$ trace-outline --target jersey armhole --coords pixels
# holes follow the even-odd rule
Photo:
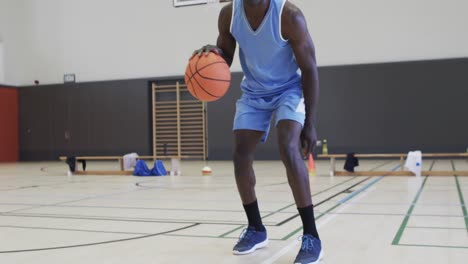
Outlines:
[[[284,39],[283,35],[282,34],[282,20],[283,10],[285,5],[287,1],[288,0],[283,0],[280,10],[279,15],[279,35],[282,41],[284,42],[288,42],[288,40]]]
[[[232,36],[232,31],[234,18],[235,10],[235,0],[233,0],[232,3],[232,10],[231,17],[230,28],[230,32]]]

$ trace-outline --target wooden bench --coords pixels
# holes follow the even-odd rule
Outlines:
[[[356,154],[354,155],[356,158],[391,159],[395,158],[400,160],[400,171],[361,171],[357,172],[339,171],[336,170],[336,159],[346,159],[347,155],[345,154],[320,154],[317,158],[326,158],[330,159],[330,176],[378,176],[382,175],[405,176],[415,176],[412,172],[408,171],[404,171],[404,165],[407,155],[408,154]],[[468,171],[422,171],[421,175],[428,176],[468,176]],[[422,156],[424,158],[468,158],[468,153],[423,153]]]
[[[79,171],[77,170],[72,174],[77,175],[132,175],[134,171],[125,170],[124,167],[123,156],[77,156],[75,161],[82,161],[80,160],[89,161],[118,161],[120,170],[108,170],[98,171],[94,170],[88,171],[89,170],[83,171]],[[139,156],[138,159],[145,160],[155,160],[160,159],[158,160],[171,159],[171,171],[177,174],[179,173],[179,169],[178,169],[181,158],[190,158],[190,156]],[[68,157],[62,156],[58,159],[65,162]]]

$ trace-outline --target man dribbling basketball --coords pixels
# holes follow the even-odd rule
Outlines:
[[[281,158],[286,168],[288,180],[303,224],[302,245],[294,263],[319,263],[322,253],[321,243],[315,223],[308,174],[303,158],[312,152],[317,137],[315,127],[316,108],[319,92],[318,74],[315,56],[315,49],[307,28],[306,21],[301,11],[294,5],[286,0],[235,0],[221,9],[218,22],[219,34],[216,46],[208,45],[193,53],[199,55],[210,52],[219,53],[231,66],[237,42],[239,45],[239,57],[245,77],[241,84],[243,94],[236,104],[236,113],[234,119],[235,148],[233,157],[237,187],[248,219],[248,226],[233,249],[233,254],[248,254],[267,245],[268,241],[266,229],[262,223],[255,192],[255,176],[252,165],[254,152],[258,143],[265,141],[269,131],[272,114],[276,112],[275,124],[278,132],[278,142]]]

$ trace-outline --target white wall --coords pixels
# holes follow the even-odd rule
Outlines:
[[[3,43],[3,64],[4,78],[2,82],[3,84],[14,85],[18,85],[25,82],[31,76],[30,72],[31,68],[27,65],[29,56],[31,55],[30,45],[31,47],[30,38],[31,29],[30,28],[32,21],[26,13],[26,0],[0,0],[0,39]]]
[[[4,72],[4,68],[3,49],[3,43],[0,39],[0,84],[5,84]]]
[[[309,26],[317,45],[319,61],[322,65],[349,64],[373,62],[382,62],[433,59],[441,58],[468,57],[468,1],[463,0],[315,0],[295,0],[297,4],[301,6],[308,17]]]
[[[0,11],[5,5],[22,10],[16,18],[23,17],[17,24],[8,23],[7,30],[11,36],[4,39],[5,47],[6,80],[14,83],[31,84],[37,78],[43,83],[62,83],[63,73],[76,73],[78,81],[86,81],[179,75],[183,75],[188,58],[193,50],[207,43],[214,43],[217,35],[217,19],[219,8],[215,6],[196,6],[181,8],[173,8],[171,0],[0,0]],[[316,44],[319,65],[332,65],[463,57],[468,57],[468,36],[467,32],[468,18],[468,0],[292,0],[302,9],[308,20],[310,31]],[[232,71],[241,71],[237,57]],[[1,19],[0,32],[4,26]]]
[[[217,32],[216,22],[219,11],[218,7],[197,6],[177,9],[172,6],[172,1],[151,0],[24,0],[28,3],[29,15],[33,21],[31,25],[32,31],[29,49],[32,53],[28,61],[23,61],[29,75],[19,81],[23,84],[30,84],[37,78],[42,84],[63,82],[63,73],[75,73],[78,81],[87,81],[179,75],[183,74],[189,56],[194,49],[215,39]]]

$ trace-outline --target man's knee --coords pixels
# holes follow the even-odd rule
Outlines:
[[[234,148],[233,156],[233,160],[235,164],[240,163],[249,162],[253,161],[253,152],[254,151],[250,150],[250,147],[244,144],[236,144]]]
[[[280,139],[279,142],[279,146],[280,154],[283,159],[289,160],[296,159],[300,153],[299,143],[300,142],[291,140],[288,138],[284,138],[286,139]]]

